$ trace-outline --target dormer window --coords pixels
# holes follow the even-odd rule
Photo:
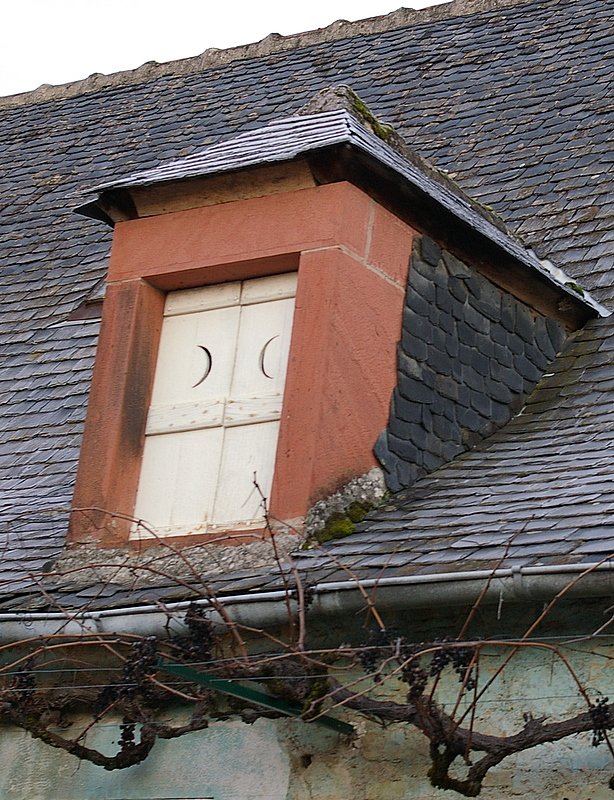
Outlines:
[[[155,527],[157,536],[262,528],[264,515],[261,494],[270,497],[292,326],[296,288],[296,272],[274,276],[174,292],[167,295],[150,408],[148,414],[142,464],[134,516]],[[148,536],[141,528],[136,528],[132,536]]]
[[[463,315],[486,315],[480,334],[501,311],[488,312],[488,298],[503,290],[572,331],[600,310],[544,269],[542,264],[415,155],[408,159],[393,150],[345,109],[276,122],[176,162],[103,187],[92,213],[115,223],[100,336],[75,491],[70,537],[115,546],[137,536],[133,518],[148,520],[158,534],[187,542],[220,540],[220,532],[233,542],[253,538],[263,519],[254,474],[280,531],[299,530],[312,504],[377,466],[373,443],[399,486],[407,485],[416,447],[440,460],[458,452],[459,425],[450,433],[451,418],[433,408],[422,414],[434,387],[439,398],[467,397],[448,364],[456,355],[452,346],[440,375],[440,341],[429,328],[441,324],[443,333],[456,325],[446,293],[437,307],[443,287],[438,245],[424,256],[433,276],[416,276],[416,287],[431,286],[431,300],[417,292],[418,318],[404,332],[420,341],[398,372],[408,391],[393,398],[399,426],[381,439],[389,420],[390,397],[397,383],[397,350],[403,315],[409,319],[412,299],[403,307],[416,231],[432,235],[493,282],[475,307],[459,300]],[[474,338],[466,346],[476,352],[476,385],[490,369]],[[459,355],[460,381],[474,368]],[[423,368],[432,349],[434,361]]]
[[[87,539],[114,546],[129,540],[154,542],[159,535],[178,543],[204,541],[248,542],[264,533],[263,508],[253,477],[267,500],[274,530],[300,531],[306,514],[315,502],[378,465],[372,447],[388,420],[390,397],[396,382],[396,353],[414,231],[356,187],[345,181],[284,192],[254,197],[120,221],[115,226],[101,332],[76,485],[71,526],[72,541]],[[147,522],[154,536],[134,520]]]

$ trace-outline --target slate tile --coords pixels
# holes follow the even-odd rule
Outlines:
[[[42,390],[46,375],[56,375],[59,386],[66,386],[69,337],[63,328],[34,335],[31,321],[52,322],[102,277],[111,235],[96,223],[68,217],[65,196],[77,188],[159,162],[284,113],[293,113],[318,87],[345,80],[438,165],[453,172],[460,185],[502,215],[508,225],[579,282],[611,294],[611,261],[606,243],[612,241],[611,154],[612,115],[607,113],[612,71],[611,11],[606,3],[584,0],[571,4],[544,0],[543,4],[517,5],[404,28],[226,64],[192,75],[168,75],[141,85],[112,87],[59,101],[0,111],[5,180],[0,179],[3,210],[0,220],[0,276],[12,317],[0,331],[3,375],[6,358],[28,354],[33,337],[48,344],[46,372],[38,371],[31,388]],[[464,480],[478,499],[500,493],[517,479],[511,469],[552,476],[554,488],[570,473],[580,500],[589,474],[606,488],[610,467],[608,415],[611,402],[592,391],[593,377],[566,377],[579,382],[573,390],[533,405],[533,412],[503,430],[497,442],[486,442],[425,480],[422,511],[430,526],[452,497],[462,504]],[[38,440],[41,429],[41,410],[8,392],[2,393],[4,448],[31,469],[51,463],[44,447],[37,463],[31,447],[20,451],[16,433]],[[72,413],[64,445],[62,418],[51,421],[56,410],[50,405],[50,415],[42,420],[54,434],[58,457],[71,453],[83,416]],[[480,282],[465,283],[466,266],[446,255],[450,295],[471,291],[482,303]],[[19,488],[25,499],[54,489],[51,484],[35,484],[35,472],[7,481],[6,498]],[[69,370],[83,370],[74,384],[74,396],[86,397],[91,357],[83,352]],[[415,361],[426,361],[430,341],[405,330],[403,340]],[[433,287],[433,265],[422,264],[411,273],[424,299]],[[437,317],[447,336],[442,351],[457,359],[448,316]],[[547,323],[552,350],[559,350],[566,336],[559,323]],[[592,429],[582,413],[598,402],[607,410]],[[490,336],[496,344],[520,357],[501,331],[491,324]],[[50,174],[61,174],[66,181],[54,190],[36,195]],[[538,347],[547,354],[547,343],[537,325]],[[577,436],[587,439],[587,449],[578,451]],[[541,440],[546,433],[558,444],[547,447]],[[49,265],[43,281],[38,267],[43,261]],[[612,376],[600,380],[607,395]],[[34,374],[23,369],[24,388]],[[502,300],[501,322],[510,316]],[[519,43],[528,42],[536,51],[522,50]],[[560,427],[568,419],[578,431]],[[37,564],[35,553],[22,556]],[[16,181],[27,189],[15,193]],[[527,509],[535,502],[523,497]]]

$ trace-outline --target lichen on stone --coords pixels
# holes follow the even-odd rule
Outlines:
[[[385,123],[381,123],[368,107],[355,92],[348,87],[347,92],[349,98],[355,111],[363,122],[367,123],[370,128],[378,137],[387,142],[394,130],[392,126]]]
[[[391,125],[380,122],[362,99],[349,87],[344,85],[329,87],[319,92],[299,111],[299,115],[305,115],[323,113],[343,109],[350,113],[382,140],[387,142],[395,130]]]
[[[375,507],[375,503],[371,501],[366,500],[364,501],[353,501],[345,512],[335,511],[327,518],[323,528],[315,533],[311,538],[321,544],[334,539],[343,538],[354,532],[355,525],[366,517],[369,511]]]
[[[321,543],[346,536],[352,533],[355,525],[363,519],[370,510],[380,504],[387,492],[382,469],[374,468],[369,472],[350,481],[340,490],[319,501],[308,511],[305,521],[305,532],[308,540]]]
[[[571,289],[578,294],[583,297],[585,293],[583,288],[578,284],[574,282],[570,281],[569,281],[565,283],[565,287],[566,286]]]

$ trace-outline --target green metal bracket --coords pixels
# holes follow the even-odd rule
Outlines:
[[[292,717],[300,717],[303,712],[300,706],[288,703],[280,699],[272,697],[261,692],[220,678],[203,673],[199,673],[187,666],[165,662],[163,658],[158,661],[158,669],[181,677],[192,682],[197,683],[224,694],[236,697],[264,707],[270,708]],[[328,716],[323,716],[314,721],[339,733],[348,734],[353,734],[354,730],[352,726],[344,722]]]

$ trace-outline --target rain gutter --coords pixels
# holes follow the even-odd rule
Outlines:
[[[576,564],[417,575],[364,580],[359,583],[374,599],[380,611],[396,611],[472,604],[483,593],[484,604],[542,602],[550,600],[577,580],[566,592],[566,598],[571,599],[614,595],[614,564]],[[191,602],[211,607],[211,620],[215,623],[224,624],[215,604],[205,598],[158,605],[149,605],[88,611],[0,613],[0,642],[6,643],[59,634],[77,638],[82,633],[149,635],[164,636],[181,633],[184,629],[182,618]],[[276,591],[221,597],[220,601],[234,622],[252,628],[269,628],[287,623],[286,592]],[[362,612],[367,604],[355,580],[318,584],[314,589],[314,599],[308,614],[309,620]]]

